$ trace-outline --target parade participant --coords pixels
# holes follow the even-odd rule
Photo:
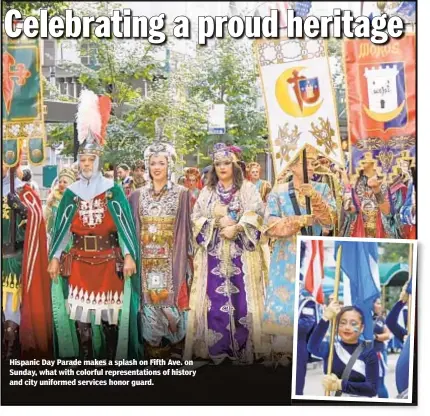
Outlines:
[[[126,164],[120,164],[117,168],[117,173],[119,181],[119,182],[123,188],[124,192],[127,197],[130,195],[133,190],[133,178],[130,174],[130,167]]]
[[[413,165],[415,159],[406,155],[408,154],[403,154],[400,160],[399,167],[400,173],[394,178],[392,187],[390,189],[392,196],[393,204],[396,208],[396,212],[398,213],[398,220],[401,225],[403,238],[410,239],[416,239],[415,207],[415,196],[414,173],[415,169]]]
[[[150,181],[143,187],[133,193],[129,199],[133,211],[140,247],[141,265],[141,325],[142,335],[147,344],[145,349],[150,357],[169,357],[173,346],[181,342],[185,335],[185,320],[184,311],[188,310],[189,296],[188,256],[192,254],[191,240],[190,197],[188,190],[172,182],[172,172],[176,156],[174,148],[163,140],[162,131],[157,131],[157,141],[148,147],[144,153],[146,176]]]
[[[315,300],[308,292],[302,289],[300,293],[299,309],[297,315],[299,317],[298,322],[297,332],[298,336],[297,341],[296,376],[296,395],[303,395],[303,390],[304,390],[307,366],[310,356],[307,345],[309,338],[317,323],[317,318],[318,314],[317,307]]]
[[[258,162],[253,162],[248,164],[247,169],[247,177],[257,188],[264,203],[268,202],[267,201],[267,197],[271,190],[271,186],[270,182],[260,179],[261,171],[261,166]]]
[[[282,364],[288,365],[292,352],[292,342],[294,315],[294,299],[296,275],[296,236],[300,234],[305,235],[321,235],[322,227],[331,228],[335,221],[335,203],[330,191],[326,184],[312,182],[308,184],[304,183],[302,154],[290,164],[290,170],[292,175],[287,183],[277,184],[269,195],[266,210],[267,225],[266,234],[273,240],[273,248],[270,262],[269,281],[266,293],[265,307],[263,319],[263,332],[272,335],[272,347],[275,360]],[[307,166],[309,177],[312,177],[314,164],[317,156],[313,147],[307,146]],[[311,201],[312,215],[306,214],[306,196],[310,197]]]
[[[357,396],[376,397],[378,390],[378,361],[375,350],[369,348],[365,348],[364,343],[360,343],[359,339],[364,327],[364,319],[363,314],[359,308],[352,306],[340,308],[338,302],[334,301],[324,310],[322,318],[311,335],[308,344],[308,349],[310,353],[324,360],[324,374],[322,384],[326,390],[345,396]],[[336,318],[335,326],[336,336],[333,353],[332,374],[327,374],[329,352],[330,348],[329,343],[323,340],[329,327],[330,321]],[[343,372],[348,365],[353,364],[349,376]],[[355,362],[349,363],[356,358]]]
[[[145,185],[146,181],[145,180],[145,165],[143,160],[140,160],[136,162],[133,172],[133,178],[132,187],[133,191],[134,191],[141,188]]]
[[[411,280],[404,285],[398,301],[393,307],[386,319],[386,324],[389,329],[403,346],[396,365],[396,384],[398,392],[400,396],[404,396],[408,393],[409,379],[409,368],[410,346],[410,334],[408,334],[408,330],[398,323],[399,317],[402,311],[408,303],[409,297],[411,293]]]
[[[384,380],[386,373],[387,369],[387,365],[384,354],[385,348],[386,350],[385,341],[389,340],[391,335],[389,330],[385,324],[385,321],[382,315],[382,307],[381,300],[377,299],[374,304],[374,349],[377,355],[379,366],[379,380],[378,397],[383,398],[387,398],[389,397],[387,389],[385,385]]]
[[[347,189],[344,196],[345,219],[341,231],[340,235],[344,236],[380,238],[400,238],[400,232],[396,223],[391,207],[387,185],[383,177],[378,174],[376,167],[376,161],[372,158],[371,153],[367,153],[364,160],[361,162],[362,168],[360,170],[354,186]]]
[[[3,336],[4,348],[2,356],[7,359],[16,358],[52,358],[52,314],[50,292],[50,279],[46,270],[48,263],[46,233],[45,223],[42,214],[42,205],[39,198],[29,185],[14,177],[14,193],[11,192],[11,173],[3,163],[2,175],[2,292]]]
[[[140,279],[135,267],[138,262],[138,251],[132,214],[121,186],[102,176],[100,168],[106,130],[110,114],[111,102],[107,96],[99,97],[91,91],[83,90],[80,97],[77,118],[79,147],[78,151],[79,179],[66,189],[58,209],[51,242],[49,272],[52,279],[52,292],[56,357],[76,357],[80,355],[85,359],[100,358],[136,358],[140,356],[137,320],[140,291]],[[65,251],[70,242],[71,248]]]
[[[31,187],[33,191],[35,191],[38,196],[40,195],[40,190],[38,185],[36,181],[33,180],[33,175],[31,169],[27,166],[23,167],[18,167],[16,173],[19,179],[23,182],[27,184]]]
[[[254,185],[244,180],[234,152],[225,143],[217,143],[212,154],[213,164],[209,174],[208,184],[200,193],[192,215],[193,235],[197,244],[194,266],[195,273],[191,292],[189,317],[184,358],[191,359],[193,355],[202,358],[211,358],[216,365],[227,358],[238,363],[253,363],[254,354],[265,354],[261,331],[261,316],[263,304],[264,282],[261,265],[262,261],[258,247],[262,228],[263,203]]]
[[[65,168],[60,171],[58,178],[58,182],[52,189],[48,197],[44,212],[44,215],[46,223],[47,233],[50,234],[54,225],[56,213],[61,200],[66,189],[77,179],[75,173],[71,168]]]
[[[185,177],[184,186],[190,190],[191,198],[191,208],[193,209],[198,197],[200,192],[202,188],[200,178],[200,173],[198,169],[192,167],[185,169]]]

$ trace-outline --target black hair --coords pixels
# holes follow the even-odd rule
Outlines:
[[[232,164],[233,168],[233,183],[237,190],[239,190],[240,189],[242,185],[244,180],[244,176],[241,168],[237,163],[233,162]],[[212,165],[209,170],[208,173],[208,177],[207,184],[208,188],[213,189],[215,189],[217,185],[219,180],[216,173],[215,167],[216,166]]]
[[[345,313],[348,312],[353,311],[357,312],[360,316],[361,322],[363,326],[364,324],[364,314],[362,310],[359,307],[355,306],[344,306],[339,313],[336,318],[336,333],[340,325],[339,324],[340,320]]]

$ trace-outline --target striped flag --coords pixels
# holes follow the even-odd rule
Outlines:
[[[322,240],[314,240],[310,241],[305,241],[306,247],[304,256],[302,270],[303,268],[304,285],[305,289],[311,294],[319,304],[323,304],[324,302],[323,284],[324,272],[324,249]]]

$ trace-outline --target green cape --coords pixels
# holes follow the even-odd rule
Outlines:
[[[136,263],[137,273],[124,281],[124,288],[123,307],[120,313],[118,340],[116,355],[116,359],[142,358],[143,349],[138,334],[138,313],[140,302],[140,254],[136,237],[136,231],[130,207],[121,186],[115,185],[106,192],[108,209],[113,218],[117,228],[121,248],[126,247]],[[69,318],[66,308],[66,300],[68,296],[68,288],[67,279],[59,277],[56,282],[52,281],[51,289],[53,313],[55,349],[55,355],[60,358],[79,357],[79,348],[76,330],[74,321]],[[52,236],[49,258],[52,259],[64,237],[69,230],[73,218],[77,210],[78,197],[71,190],[67,189],[64,194],[57,211]],[[102,357],[105,344],[102,327],[93,323],[93,350],[96,358]]]

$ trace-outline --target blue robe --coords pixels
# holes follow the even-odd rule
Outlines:
[[[282,340],[278,345],[283,345],[283,349],[276,347],[277,352],[292,353],[292,340],[294,317],[294,299],[296,276],[296,234],[290,237],[273,238],[274,242],[271,257],[263,320],[263,330],[266,334],[291,337],[286,341]],[[284,183],[275,186],[268,198],[265,218],[282,218],[296,215],[293,206],[289,193],[289,183]],[[329,206],[334,212],[336,208],[335,200],[327,184],[311,182],[315,190],[321,194],[323,199]],[[312,235],[321,236],[322,226],[317,224],[312,226]],[[306,207],[300,205],[298,201],[301,214],[306,216]]]
[[[298,327],[296,369],[296,395],[303,395],[308,360],[310,355],[307,348],[308,339],[316,325],[317,321],[317,312],[315,300],[308,297],[301,300],[298,313],[299,318]]]
[[[398,301],[388,315],[386,321],[387,326],[398,340],[403,343],[403,348],[398,359],[396,366],[396,384],[399,395],[408,389],[409,379],[409,367],[410,345],[410,339],[409,335],[404,342],[404,337],[408,334],[407,330],[398,323],[398,319],[401,312],[405,305],[402,301]]]

